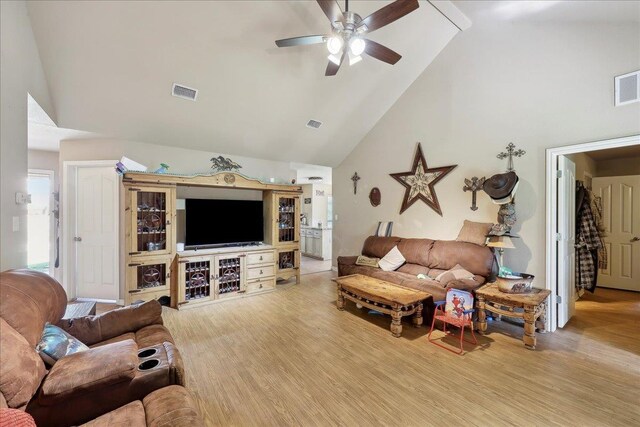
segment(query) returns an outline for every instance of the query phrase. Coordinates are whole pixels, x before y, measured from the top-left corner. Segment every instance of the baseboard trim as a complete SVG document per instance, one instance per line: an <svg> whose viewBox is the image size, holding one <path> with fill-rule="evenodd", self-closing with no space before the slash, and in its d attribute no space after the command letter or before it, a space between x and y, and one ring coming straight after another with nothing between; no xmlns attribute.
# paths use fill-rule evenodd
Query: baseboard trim
<svg viewBox="0 0 640 427"><path fill-rule="evenodd" d="M339 271L338 270L336 266L332 266L331 269L331 271L335 272Z"/></svg>

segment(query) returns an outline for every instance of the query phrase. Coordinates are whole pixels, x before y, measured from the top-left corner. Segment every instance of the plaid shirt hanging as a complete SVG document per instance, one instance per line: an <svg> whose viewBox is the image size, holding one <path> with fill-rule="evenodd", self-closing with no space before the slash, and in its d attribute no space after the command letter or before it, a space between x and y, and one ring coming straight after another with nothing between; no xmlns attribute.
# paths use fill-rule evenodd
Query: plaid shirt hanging
<svg viewBox="0 0 640 427"><path fill-rule="evenodd" d="M597 283L598 263L599 254L604 248L604 243L601 238L599 233L591 210L590 203L584 203L578 215L576 242L576 254L577 258L576 267L576 289L585 289L593 292Z"/></svg>

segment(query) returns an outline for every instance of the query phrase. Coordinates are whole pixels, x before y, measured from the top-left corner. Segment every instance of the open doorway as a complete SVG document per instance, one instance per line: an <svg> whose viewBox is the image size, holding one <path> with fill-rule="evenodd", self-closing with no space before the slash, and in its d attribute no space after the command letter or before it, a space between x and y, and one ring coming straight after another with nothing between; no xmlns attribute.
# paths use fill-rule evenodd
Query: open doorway
<svg viewBox="0 0 640 427"><path fill-rule="evenodd" d="M27 221L28 233L28 243L27 247L28 257L28 268L48 274L53 276L53 243L54 235L53 214L54 171L50 170L29 169L28 174L28 192L31 197L31 202L28 206L28 217Z"/></svg>
<svg viewBox="0 0 640 427"><path fill-rule="evenodd" d="M301 256L300 267L302 275L322 272L331 270L332 248L333 214L332 179L332 169L328 167L315 165L298 165L296 169L297 173L297 183L302 186L303 192L301 199L301 223L300 242Z"/></svg>
<svg viewBox="0 0 640 427"><path fill-rule="evenodd" d="M615 305L620 315L632 314L640 299L640 135L547 150L547 260L548 288L552 290L549 321L549 330L565 326L574 317L570 324L573 328L590 324L586 316L599 309L606 313ZM586 228L592 231L585 234Z"/></svg>

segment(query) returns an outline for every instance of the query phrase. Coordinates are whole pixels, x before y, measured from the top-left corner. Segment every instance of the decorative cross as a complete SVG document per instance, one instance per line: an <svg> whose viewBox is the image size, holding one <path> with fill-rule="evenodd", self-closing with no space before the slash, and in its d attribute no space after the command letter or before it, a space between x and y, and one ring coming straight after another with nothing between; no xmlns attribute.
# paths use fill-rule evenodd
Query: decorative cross
<svg viewBox="0 0 640 427"><path fill-rule="evenodd" d="M357 182L361 179L360 175L359 177L356 171L351 178L352 182L353 180L354 196L357 192Z"/></svg>
<svg viewBox="0 0 640 427"><path fill-rule="evenodd" d="M465 186L463 187L463 191L472 191L472 204L470 208L472 211L476 211L478 208L476 204L476 191L481 190L486 179L485 177L479 178L473 177L470 179L464 178Z"/></svg>
<svg viewBox="0 0 640 427"><path fill-rule="evenodd" d="M508 157L508 162L507 171L509 172L514 170L513 161L513 157L520 157L527 153L526 151L521 149L515 150L515 146L513 143L509 143L506 148L507 152L502 152L497 155L497 159L504 159Z"/></svg>

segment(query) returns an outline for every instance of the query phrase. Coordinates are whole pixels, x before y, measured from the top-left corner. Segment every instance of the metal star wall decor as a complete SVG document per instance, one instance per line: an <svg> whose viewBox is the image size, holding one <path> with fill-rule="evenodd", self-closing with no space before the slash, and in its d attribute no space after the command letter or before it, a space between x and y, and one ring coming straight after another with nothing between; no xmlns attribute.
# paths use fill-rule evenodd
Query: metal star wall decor
<svg viewBox="0 0 640 427"><path fill-rule="evenodd" d="M411 206L417 200L421 200L429 206L442 217L442 212L435 190L434 186L450 172L458 165L456 165L434 168L428 168L428 167L419 142L414 159L412 170L408 172L391 174L389 175L403 185L406 189L400 213L401 214Z"/></svg>

